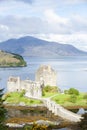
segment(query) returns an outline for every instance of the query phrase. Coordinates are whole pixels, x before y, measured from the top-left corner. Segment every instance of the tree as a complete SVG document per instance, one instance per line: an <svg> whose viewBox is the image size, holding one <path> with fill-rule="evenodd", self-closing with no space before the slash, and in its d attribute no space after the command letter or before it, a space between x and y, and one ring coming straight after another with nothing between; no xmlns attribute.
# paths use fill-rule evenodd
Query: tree
<svg viewBox="0 0 87 130"><path fill-rule="evenodd" d="M78 90L74 88L70 88L68 91L68 94L73 95L74 94L75 95L79 95L79 91Z"/></svg>
<svg viewBox="0 0 87 130"><path fill-rule="evenodd" d="M5 100L2 99L3 93L3 89L0 89L0 130L5 130L4 122L6 117L6 109L4 108L3 101Z"/></svg>

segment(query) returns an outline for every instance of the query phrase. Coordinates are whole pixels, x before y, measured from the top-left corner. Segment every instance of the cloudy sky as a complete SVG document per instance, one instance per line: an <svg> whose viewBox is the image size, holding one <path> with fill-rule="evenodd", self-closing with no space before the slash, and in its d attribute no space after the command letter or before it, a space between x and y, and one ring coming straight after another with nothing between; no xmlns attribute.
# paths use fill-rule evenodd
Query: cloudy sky
<svg viewBox="0 0 87 130"><path fill-rule="evenodd" d="M87 51L87 0L0 0L0 41L4 41L10 38L17 38L23 36L28 36L28 35L43 39L45 39L51 41L55 41L66 44L71 44L83 50Z"/></svg>

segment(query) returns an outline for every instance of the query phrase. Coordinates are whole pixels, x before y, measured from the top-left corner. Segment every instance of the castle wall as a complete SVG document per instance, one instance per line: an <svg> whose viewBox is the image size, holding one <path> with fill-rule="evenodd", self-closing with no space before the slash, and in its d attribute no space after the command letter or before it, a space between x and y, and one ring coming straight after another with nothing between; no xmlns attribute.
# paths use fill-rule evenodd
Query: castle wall
<svg viewBox="0 0 87 130"><path fill-rule="evenodd" d="M57 75L55 71L50 67L52 66L47 65L49 66L43 65L37 70L35 77L35 80L38 81L42 81L43 79L44 83L44 86L48 85L53 86L57 86Z"/></svg>
<svg viewBox="0 0 87 130"><path fill-rule="evenodd" d="M7 84L7 88L8 92L20 91L20 79L21 78L17 77L12 78L14 77L9 77Z"/></svg>
<svg viewBox="0 0 87 130"><path fill-rule="evenodd" d="M39 82L37 82L29 80L20 80L20 78L18 77L9 77L9 79L7 83L7 88L8 92L10 92L19 91L19 92L23 90L25 90L27 94L28 97L41 97L42 95L41 83Z"/></svg>
<svg viewBox="0 0 87 130"><path fill-rule="evenodd" d="M36 97L40 98L42 95L42 90L43 86L49 85L52 86L56 86L57 78L56 72L51 68L51 66L42 65L37 71L36 74L36 78L35 76L36 81L26 80L21 80L20 77L9 77L7 84L7 88L8 92L20 91L24 90L26 91L26 95L29 97Z"/></svg>

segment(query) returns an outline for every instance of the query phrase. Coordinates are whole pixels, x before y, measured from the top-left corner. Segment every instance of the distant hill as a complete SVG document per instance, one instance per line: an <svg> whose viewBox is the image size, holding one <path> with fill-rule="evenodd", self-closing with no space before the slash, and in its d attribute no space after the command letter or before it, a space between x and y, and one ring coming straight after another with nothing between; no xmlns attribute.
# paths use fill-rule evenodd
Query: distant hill
<svg viewBox="0 0 87 130"><path fill-rule="evenodd" d="M18 39L10 39L6 41L0 43L0 49L3 50L10 52L19 54L23 56L28 56L47 57L51 58L50 57L67 56L79 56L77 55L82 56L87 55L87 52L82 51L78 49L71 45L66 44L62 44L55 42L50 42L36 38L28 36L24 37L22 37Z"/></svg>
<svg viewBox="0 0 87 130"><path fill-rule="evenodd" d="M26 66L26 63L22 57L22 56L16 54L10 53L0 50L0 67L15 67Z"/></svg>

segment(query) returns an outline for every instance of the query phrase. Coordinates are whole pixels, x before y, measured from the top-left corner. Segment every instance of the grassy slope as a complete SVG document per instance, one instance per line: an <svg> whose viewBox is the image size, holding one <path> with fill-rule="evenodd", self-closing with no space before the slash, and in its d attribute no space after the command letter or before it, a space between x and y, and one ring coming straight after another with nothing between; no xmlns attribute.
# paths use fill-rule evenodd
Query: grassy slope
<svg viewBox="0 0 87 130"><path fill-rule="evenodd" d="M60 94L57 92L44 92L44 96L41 97L43 98L47 98L51 97L51 99L57 103L66 107L71 106L81 106L79 107L83 106L81 107L85 106L86 108L87 104L87 99L82 98L84 97L84 93L81 93L77 96L76 97L73 102L71 99L71 95L67 94ZM32 100L28 98L24 97L23 93L22 92L18 93L20 92L11 92L13 93L9 93L4 96L6 101L7 102L11 104L19 104L21 102L25 104L26 105L28 105L41 104L42 102L38 100Z"/></svg>
<svg viewBox="0 0 87 130"><path fill-rule="evenodd" d="M39 104L43 103L39 100L32 100L28 98L23 96L22 92L18 93L20 92L11 92L13 93L8 93L5 95L4 96L6 102L11 104L15 104L24 103L26 105L30 105Z"/></svg>
<svg viewBox="0 0 87 130"><path fill-rule="evenodd" d="M84 100L84 95L86 94L87 95L87 94L85 93L79 93L79 95L74 95L64 94L58 93L57 89L55 88L57 87L52 87L48 86L44 89L44 93L43 98L47 98L51 97L52 100L61 105L66 106L87 106L87 96L86 97Z"/></svg>
<svg viewBox="0 0 87 130"><path fill-rule="evenodd" d="M55 102L64 106L87 106L87 99L85 99L83 98L84 94L85 93L80 93L77 97L76 95L76 100L73 102L71 102L70 97L71 99L71 95L67 94L60 94L52 98L52 100L57 101Z"/></svg>
<svg viewBox="0 0 87 130"><path fill-rule="evenodd" d="M0 66L3 67L17 66L25 66L26 64L23 58L22 57L22 56L15 54L9 53L4 51L0 51Z"/></svg>

